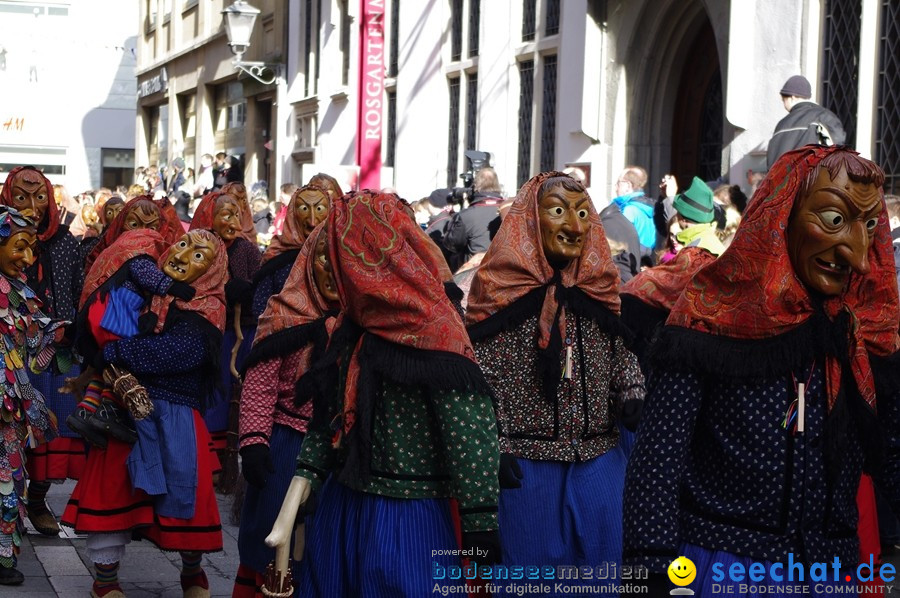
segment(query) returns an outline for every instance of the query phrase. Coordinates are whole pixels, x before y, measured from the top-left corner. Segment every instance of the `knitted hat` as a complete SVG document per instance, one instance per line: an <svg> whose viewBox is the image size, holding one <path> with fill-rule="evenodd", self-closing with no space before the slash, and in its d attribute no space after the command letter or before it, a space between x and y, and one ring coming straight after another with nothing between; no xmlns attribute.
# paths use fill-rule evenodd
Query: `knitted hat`
<svg viewBox="0 0 900 598"><path fill-rule="evenodd" d="M432 192L429 197L429 203L436 208L442 209L447 206L449 198L452 194L452 189L446 188L437 189Z"/></svg>
<svg viewBox="0 0 900 598"><path fill-rule="evenodd" d="M809 81L804 77L800 75L795 75L788 79L783 86L780 92L781 96L794 96L806 99L811 98L811 86Z"/></svg>
<svg viewBox="0 0 900 598"><path fill-rule="evenodd" d="M705 182L695 176L692 181L690 188L684 192L677 195L672 205L680 215L690 220L700 223L708 223L712 221L714 217L714 213L713 192Z"/></svg>

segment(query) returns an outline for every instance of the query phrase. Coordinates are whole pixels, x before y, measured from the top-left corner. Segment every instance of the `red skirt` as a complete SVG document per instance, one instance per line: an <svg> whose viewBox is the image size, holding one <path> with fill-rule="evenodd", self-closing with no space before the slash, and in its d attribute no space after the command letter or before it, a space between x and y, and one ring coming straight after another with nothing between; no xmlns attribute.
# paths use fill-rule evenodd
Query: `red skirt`
<svg viewBox="0 0 900 598"><path fill-rule="evenodd" d="M27 462L26 469L30 480L38 482L47 481L63 481L67 479L80 479L85 469L87 453L87 444L80 438L58 437L48 443L40 445L34 449L27 451Z"/></svg>
<svg viewBox="0 0 900 598"><path fill-rule="evenodd" d="M219 512L212 482L212 472L218 468L218 461L210 449L209 435L200 415L195 409L193 413L197 453L197 481L194 516L189 519L180 519L156 515L153 499L142 490L132 488L126 463L131 450L131 446L111 438L106 449L91 449L84 474L76 486L61 519L62 524L84 534L131 531L137 538L148 539L164 551L213 552L222 550L223 542Z"/></svg>

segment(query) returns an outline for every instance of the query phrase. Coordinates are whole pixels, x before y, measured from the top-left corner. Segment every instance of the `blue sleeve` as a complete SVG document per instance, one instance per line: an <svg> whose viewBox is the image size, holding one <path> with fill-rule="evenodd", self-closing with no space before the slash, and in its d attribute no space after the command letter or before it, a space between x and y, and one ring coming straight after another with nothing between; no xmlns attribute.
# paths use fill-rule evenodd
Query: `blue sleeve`
<svg viewBox="0 0 900 598"><path fill-rule="evenodd" d="M171 286L173 280L161 271L153 261L148 257L140 256L129 261L130 279L144 291L152 294L162 296L166 294Z"/></svg>
<svg viewBox="0 0 900 598"><path fill-rule="evenodd" d="M656 243L656 229L652 219L638 208L627 204L622 211L625 216L634 226L638 234L640 244L645 247L652 249Z"/></svg>
<svg viewBox="0 0 900 598"><path fill-rule="evenodd" d="M122 365L134 374L180 373L195 370L204 364L208 358L208 344L205 336L199 328L187 323L181 323L160 334L140 336L108 343L104 349L104 359L110 363Z"/></svg>
<svg viewBox="0 0 900 598"><path fill-rule="evenodd" d="M693 374L660 371L658 376L654 376L646 399L636 443L628 464L624 494L624 557L634 564L643 565L656 572L664 571L670 562L679 555L679 498L682 475L697 416L702 402L701 381Z"/></svg>

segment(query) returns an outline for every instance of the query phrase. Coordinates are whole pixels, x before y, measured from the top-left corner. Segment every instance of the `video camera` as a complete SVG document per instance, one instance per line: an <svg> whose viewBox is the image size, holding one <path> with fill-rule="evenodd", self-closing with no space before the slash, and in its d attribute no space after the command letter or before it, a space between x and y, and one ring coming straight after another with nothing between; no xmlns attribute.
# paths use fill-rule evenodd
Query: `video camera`
<svg viewBox="0 0 900 598"><path fill-rule="evenodd" d="M464 201L470 201L474 194L474 189L473 185L475 173L486 166L490 166L491 157L491 153L475 150L467 150L463 153L469 164L469 169L465 172L459 175L463 182L463 186L453 188L449 201L452 203L462 205Z"/></svg>

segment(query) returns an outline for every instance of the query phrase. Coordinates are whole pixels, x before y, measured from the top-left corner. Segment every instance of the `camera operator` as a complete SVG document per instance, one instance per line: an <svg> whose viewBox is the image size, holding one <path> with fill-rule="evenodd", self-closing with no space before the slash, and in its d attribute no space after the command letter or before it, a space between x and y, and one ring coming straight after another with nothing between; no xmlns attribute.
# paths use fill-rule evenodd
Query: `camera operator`
<svg viewBox="0 0 900 598"><path fill-rule="evenodd" d="M502 201L500 184L495 170L490 167L482 167L474 176L473 188L474 192L468 207L462 210L453 217L443 238L444 248L450 253L449 266L454 272L475 254L486 251L490 243L489 224L499 217L498 208Z"/></svg>

